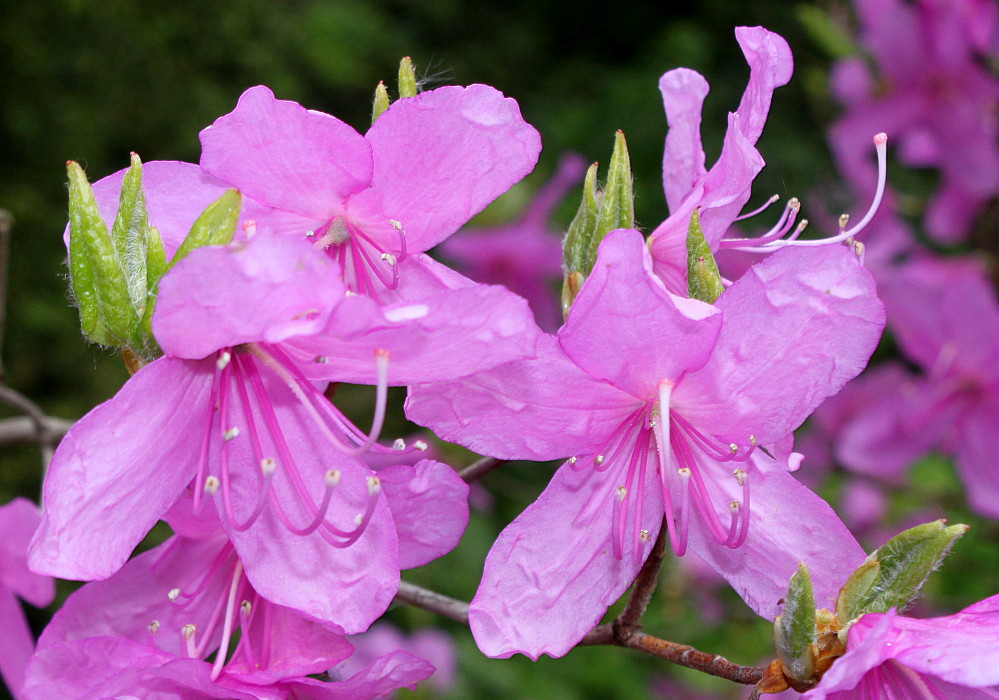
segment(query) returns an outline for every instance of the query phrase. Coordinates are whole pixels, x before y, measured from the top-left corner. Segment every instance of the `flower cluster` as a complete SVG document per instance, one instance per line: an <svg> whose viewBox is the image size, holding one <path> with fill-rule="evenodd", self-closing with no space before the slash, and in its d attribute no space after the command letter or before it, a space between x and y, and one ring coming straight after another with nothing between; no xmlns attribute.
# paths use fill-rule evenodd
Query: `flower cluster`
<svg viewBox="0 0 999 700"><path fill-rule="evenodd" d="M92 185L70 165L69 267L85 333L99 344L120 346L134 373L117 394L76 422L58 447L44 480L41 516L24 500L0 509L15 566L0 566L3 615L18 610L7 587L38 606L52 599L50 576L87 581L55 614L33 651L24 621L12 614L0 653L0 670L19 698L370 698L427 680L435 666L407 651L433 648L442 685L451 674L452 656L432 634L410 642L378 621L402 592L400 572L432 562L457 546L469 519L467 478L428 451L428 440L452 441L493 460L563 461L545 489L493 542L473 601L451 617L467 621L480 651L491 657L564 655L593 632L609 608L669 549L679 558L691 551L775 627L779 655L772 688L806 691L806 697L871 697L904 683L939 698L958 687L984 688L999 682L980 662L994 652L961 655L972 633L995 643L994 597L949 618L919 621L899 616L964 527L928 526L901 544L866 554L828 503L798 481L794 431L865 368L889 318L902 348L923 374L892 368L910 398L903 410L885 393L838 413L836 451L859 471L896 473L922 449L953 449L976 507L995 518L998 487L984 436L999 432L999 310L975 267L920 258L876 285L856 237L871 224L886 192L886 135L871 128L879 171L857 175L873 192L871 205L855 224L824 238L805 238L794 199L768 233L750 238L734 230L764 162L757 149L774 92L792 77L791 51L784 39L758 26L735 31L751 73L716 163L707 169L699 129L708 81L690 69L672 69L659 79L668 125L662 182L671 214L646 237L634 227L625 146L616 149L606 190L597 195L591 169L565 248L581 245L580 266L559 268L560 245L546 228L553 206L584 173L579 157L567 156L553 180L513 227L452 235L535 167L542 141L514 101L485 84L420 91L401 78L398 101L377 92L373 124L363 135L341 121L253 86L232 110L201 132L201 162L139 162ZM406 387L405 416L435 437L383 440L392 387ZM375 405L364 430L336 392L342 382L370 386ZM719 273L713 255L724 250L752 253L755 262L743 274ZM551 282L565 272L574 285L559 319ZM173 536L133 556L152 528L163 520ZM620 645L636 639L633 619L612 632ZM441 259L456 261L476 282L427 253L438 246ZM920 135L909 134L903 150L922 153Z"/></svg>

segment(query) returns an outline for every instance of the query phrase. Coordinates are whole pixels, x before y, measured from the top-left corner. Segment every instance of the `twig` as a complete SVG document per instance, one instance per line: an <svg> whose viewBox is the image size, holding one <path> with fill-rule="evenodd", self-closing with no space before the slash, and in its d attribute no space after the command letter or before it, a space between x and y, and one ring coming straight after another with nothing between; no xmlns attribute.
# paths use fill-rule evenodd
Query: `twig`
<svg viewBox="0 0 999 700"><path fill-rule="evenodd" d="M55 437L48 432L48 418L41 409L34 402L10 387L0 385L0 401L13 407L25 414L34 427L36 436L42 455L43 471L47 469L53 453L53 444Z"/></svg>
<svg viewBox="0 0 999 700"><path fill-rule="evenodd" d="M619 637L626 637L638 631L641 620L650 602L658 583L659 572L665 556L667 526L663 521L659 534L648 557L636 579L627 603L624 609L615 620L613 624L615 635Z"/></svg>
<svg viewBox="0 0 999 700"><path fill-rule="evenodd" d="M635 649L679 665L742 684L753 685L763 677L764 669L756 667L735 664L720 656L706 653L689 646L666 641L641 632L634 628L630 634L625 635L615 629L615 622L597 626L579 642L577 646L609 645ZM464 602L404 581L400 585L396 599L441 615L464 624L468 624L468 604Z"/></svg>
<svg viewBox="0 0 999 700"><path fill-rule="evenodd" d="M435 592L405 581L401 581L396 599L403 602L434 612L444 617L468 625L468 603Z"/></svg>
<svg viewBox="0 0 999 700"><path fill-rule="evenodd" d="M506 460L501 460L489 457L483 457L460 471L459 476L467 483L471 483L481 478L498 467L506 463Z"/></svg>
<svg viewBox="0 0 999 700"><path fill-rule="evenodd" d="M12 223L12 217L8 211L0 209L0 384L5 382L5 371L2 359L6 324L6 301L8 282L10 235Z"/></svg>
<svg viewBox="0 0 999 700"><path fill-rule="evenodd" d="M31 417L17 417L8 419L0 420L0 446L19 444L33 444L38 443L40 439L37 424ZM48 416L44 416L45 435L52 440L60 438L72 427L73 421Z"/></svg>

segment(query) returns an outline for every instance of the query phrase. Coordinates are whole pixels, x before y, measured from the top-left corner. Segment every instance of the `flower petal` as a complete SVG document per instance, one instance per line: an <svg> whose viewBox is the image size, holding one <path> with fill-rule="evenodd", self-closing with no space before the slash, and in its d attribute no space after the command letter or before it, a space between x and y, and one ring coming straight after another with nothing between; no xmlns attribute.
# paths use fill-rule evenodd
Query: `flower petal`
<svg viewBox="0 0 999 700"><path fill-rule="evenodd" d="M4 585L0 585L0 628L4 632L0 636L0 679L15 700L22 700L21 688L24 684L26 667L34 651L34 639L20 604L13 592Z"/></svg>
<svg viewBox="0 0 999 700"><path fill-rule="evenodd" d="M721 316L712 305L671 295L651 272L651 260L641 235L634 230L620 230L609 233L599 246L597 262L574 303L565 326L559 331L559 341L568 356L582 369L596 379L608 382L643 401L655 397L660 380L678 381L685 373L700 368L708 358L722 323Z"/></svg>
<svg viewBox="0 0 999 700"><path fill-rule="evenodd" d="M210 398L214 363L194 362L165 357L155 361L136 373L113 398L92 410L72 427L56 450L43 486L44 519L30 544L29 564L34 571L69 579L102 579L116 572L155 522L170 508L193 477L199 459L200 443L191 436L203 434L211 409Z"/></svg>
<svg viewBox="0 0 999 700"><path fill-rule="evenodd" d="M396 465L381 469L378 474L399 535L399 565L401 570L421 566L450 552L457 544L465 530L469 517L468 498L469 487L450 466L433 460L421 460L412 466Z"/></svg>
<svg viewBox="0 0 999 700"><path fill-rule="evenodd" d="M709 84L698 72L685 68L677 68L666 73L659 79L659 89L661 93L668 125L663 161L663 186L670 212L675 212L697 183L707 173L704 166L705 158L700 135L701 113L704 100L709 91Z"/></svg>
<svg viewBox="0 0 999 700"><path fill-rule="evenodd" d="M537 343L537 358L512 362L458 381L410 386L405 415L414 422L430 428L442 439L461 444L478 453L504 459L529 459L542 461L567 457L597 446L630 414L641 405L635 398L606 383L596 381L577 367L565 355L554 337L542 334Z"/></svg>
<svg viewBox="0 0 999 700"><path fill-rule="evenodd" d="M161 279L152 325L155 337L165 352L174 356L192 359L202 358L222 348L255 341L277 342L296 335L314 333L325 325L327 312L344 297L344 288L331 261L305 241L262 231L249 240L222 246L210 246L192 251Z"/></svg>
<svg viewBox="0 0 999 700"><path fill-rule="evenodd" d="M378 191L385 215L402 223L410 250L421 253L442 241L533 169L541 149L540 135L523 120L517 103L493 88L483 85L465 87L447 86L396 102L376 121L366 135L374 155L372 187Z"/></svg>
<svg viewBox="0 0 999 700"><path fill-rule="evenodd" d="M249 196L271 207L318 219L329 218L341 212L346 197L367 187L371 181L372 165L371 148L365 139L347 124L327 114L306 109L295 102L277 99L267 87L257 86L246 90L240 98L234 111L220 118L201 132L202 153L201 166L204 171L236 187Z"/></svg>
<svg viewBox="0 0 999 700"><path fill-rule="evenodd" d="M736 38L751 69L751 75L737 111L741 118L741 131L752 144L758 140L764 128L771 103L773 91L778 87L785 85L790 81L793 70L793 58L787 42L780 36L761 27L737 27L735 30Z"/></svg>
<svg viewBox="0 0 999 700"><path fill-rule="evenodd" d="M248 580L261 595L276 604L292 608L316 620L340 626L347 635L364 631L388 606L397 589L399 577L397 537L387 499L379 496L363 534L349 546L334 546L317 531L307 535L295 534L285 526L278 512L278 504L292 525L304 529L312 520L325 495L327 470L335 469L340 472L325 519L341 531L349 532L358 527L355 518L365 512L371 496L367 479L373 473L357 459L340 454L317 429L313 419L284 384L268 375L264 377L267 396L273 407L274 416L234 411L229 424L239 430L239 437L214 446L213 464L222 464L219 450L226 449L229 465L239 465L230 473L232 514L228 514L223 492L215 496L221 520L243 563ZM264 457L276 460L276 471L271 483L271 495L257 519L241 533L232 522L246 523L257 507L263 485L260 460L250 436L256 429ZM251 426L251 421L270 424L265 432ZM288 445L281 447L277 435ZM343 543L343 538L332 536L333 540ZM240 400L232 395L234 405Z"/></svg>
<svg viewBox="0 0 999 700"><path fill-rule="evenodd" d="M487 557L482 581L469 609L469 623L479 649L489 657L506 658L520 652L535 660L542 654L561 658L598 623L606 611L632 583L659 532L663 514L662 493L656 470L649 464L641 522L632 525L648 532L648 543L636 557L627 547L621 560L614 556L612 543L615 488L623 482L623 468L577 471L567 464L560 467L541 496L502 531Z"/></svg>
<svg viewBox="0 0 999 700"><path fill-rule="evenodd" d="M405 687L411 690L420 682L430 677L436 669L428 662L403 651L393 651L379 658L345 681L328 683L305 678L292 684L294 698L302 700L366 700L387 695L398 689Z"/></svg>
<svg viewBox="0 0 999 700"><path fill-rule="evenodd" d="M800 424L827 397L833 395L864 368L879 339L884 323L884 309L875 294L874 281L850 251L838 245L811 248L782 250L754 267L720 296L715 305L724 313L725 321L712 356L700 371L687 376L673 394L674 404L695 425L727 441L745 445L752 434L763 445L781 439Z"/></svg>
<svg viewBox="0 0 999 700"><path fill-rule="evenodd" d="M298 357L304 360L306 374L311 379L373 384L377 382L375 351L389 351L388 381L390 385L452 380L533 355L539 333L525 301L502 287L476 285L468 288L442 290L429 297L382 306L366 296L350 296L332 311L325 332L288 342Z"/></svg>
<svg viewBox="0 0 999 700"><path fill-rule="evenodd" d="M750 471L751 513L747 541L734 551L719 544L701 527L690 527L689 547L724 577L758 615L772 621L779 612L778 603L786 593L788 584L799 562L806 563L810 572L817 606L831 608L844 578L844 572L852 571L864 561L865 553L828 504L779 467ZM753 461L771 460L761 455Z"/></svg>
<svg viewBox="0 0 999 700"><path fill-rule="evenodd" d="M29 569L27 563L27 554L30 541L41 520L41 514L38 507L32 502L23 498L16 498L0 508L0 588L6 587L36 607L45 607L51 603L55 593L54 581L49 577L36 574Z"/></svg>

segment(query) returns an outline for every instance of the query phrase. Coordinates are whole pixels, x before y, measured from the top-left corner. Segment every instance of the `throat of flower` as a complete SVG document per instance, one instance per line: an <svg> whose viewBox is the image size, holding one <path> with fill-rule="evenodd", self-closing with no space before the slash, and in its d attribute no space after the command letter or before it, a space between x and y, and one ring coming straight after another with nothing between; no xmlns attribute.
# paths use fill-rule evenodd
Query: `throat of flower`
<svg viewBox="0 0 999 700"><path fill-rule="evenodd" d="M377 369L376 405L370 433L365 434L338 411L277 347L261 344L226 350L219 354L197 475L194 484L194 509L199 513L206 501L220 495L219 512L230 528L237 532L247 531L268 510L292 535L307 536L315 533L333 547L348 548L362 536L371 521L382 492L380 481L372 475L364 476L366 495L360 509L346 527L333 524L343 517L342 506L335 506L342 476L340 470L332 467L320 473L313 465L301 465L285 437L278 414L263 377L264 371L278 377L311 421L310 425L330 448L352 458L369 451L399 455L427 448L421 440L409 447L399 439L390 448L377 443L385 415L389 354L383 350L375 353L374 361ZM221 438L213 473L209 474L209 456L215 435ZM255 475L233 470L253 468L245 462L248 452L260 470ZM321 495L314 497L317 477L322 479ZM283 479L282 497L275 487L277 479ZM241 509L235 503L238 490Z"/></svg>
<svg viewBox="0 0 999 700"><path fill-rule="evenodd" d="M388 224L398 237L398 245L394 253L379 240L380 236L370 235L361 227L345 216L336 216L314 231L305 233L318 249L323 250L338 263L345 283L350 293L366 295L378 300L380 291L397 289L399 281L399 264L407 257L405 232L400 222L391 219Z"/></svg>

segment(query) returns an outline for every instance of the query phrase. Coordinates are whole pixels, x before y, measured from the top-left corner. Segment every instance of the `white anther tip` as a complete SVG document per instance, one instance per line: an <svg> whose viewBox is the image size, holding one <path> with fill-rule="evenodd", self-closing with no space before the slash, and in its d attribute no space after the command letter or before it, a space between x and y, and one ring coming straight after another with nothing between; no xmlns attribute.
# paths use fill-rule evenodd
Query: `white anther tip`
<svg viewBox="0 0 999 700"><path fill-rule="evenodd" d="M261 471L264 476L269 476L275 472L276 468L276 461L272 458L265 458L261 460L260 465Z"/></svg>
<svg viewBox="0 0 999 700"><path fill-rule="evenodd" d="M208 476L205 481L203 491L208 495L214 495L217 491L220 485L219 479L214 476Z"/></svg>
<svg viewBox="0 0 999 700"><path fill-rule="evenodd" d="M577 456L572 456L568 459L568 463L571 465L575 464L578 460Z"/></svg>
<svg viewBox="0 0 999 700"><path fill-rule="evenodd" d="M601 465L604 461L606 456L602 455L597 455L594 460L595 465Z"/></svg>
<svg viewBox="0 0 999 700"><path fill-rule="evenodd" d="M196 625L189 623L183 626L182 631L184 638L189 640L195 635L196 631Z"/></svg>
<svg viewBox="0 0 999 700"><path fill-rule="evenodd" d="M417 440L412 446L418 451L425 451L428 449L428 445L425 441Z"/></svg>
<svg viewBox="0 0 999 700"><path fill-rule="evenodd" d="M159 621L153 620L148 626L149 631L154 634L157 632L160 627Z"/></svg>
<svg viewBox="0 0 999 700"><path fill-rule="evenodd" d="M172 602L176 601L179 596L181 592L179 588L174 588L169 591L167 595L168 599Z"/></svg>
<svg viewBox="0 0 999 700"><path fill-rule="evenodd" d="M381 489L380 480L377 476L370 476L366 478L367 481L368 491L370 495L374 495L380 492Z"/></svg>
<svg viewBox="0 0 999 700"><path fill-rule="evenodd" d="M240 434L239 428L234 426L234 427L228 429L223 432L223 439L226 441L230 441L235 438Z"/></svg>
<svg viewBox="0 0 999 700"><path fill-rule="evenodd" d="M403 451L406 447L404 439L396 439L393 443L393 449L397 451Z"/></svg>
<svg viewBox="0 0 999 700"><path fill-rule="evenodd" d="M223 370L227 366L228 366L231 360L231 353L228 351L223 351L219 356L216 363L218 370Z"/></svg>
<svg viewBox="0 0 999 700"><path fill-rule="evenodd" d="M333 488L337 486L340 480L341 475L339 470L333 469L329 469L326 473L324 478L325 484L328 488Z"/></svg>
<svg viewBox="0 0 999 700"><path fill-rule="evenodd" d="M616 486L616 497L619 502L623 502L627 495L627 489L623 486Z"/></svg>

